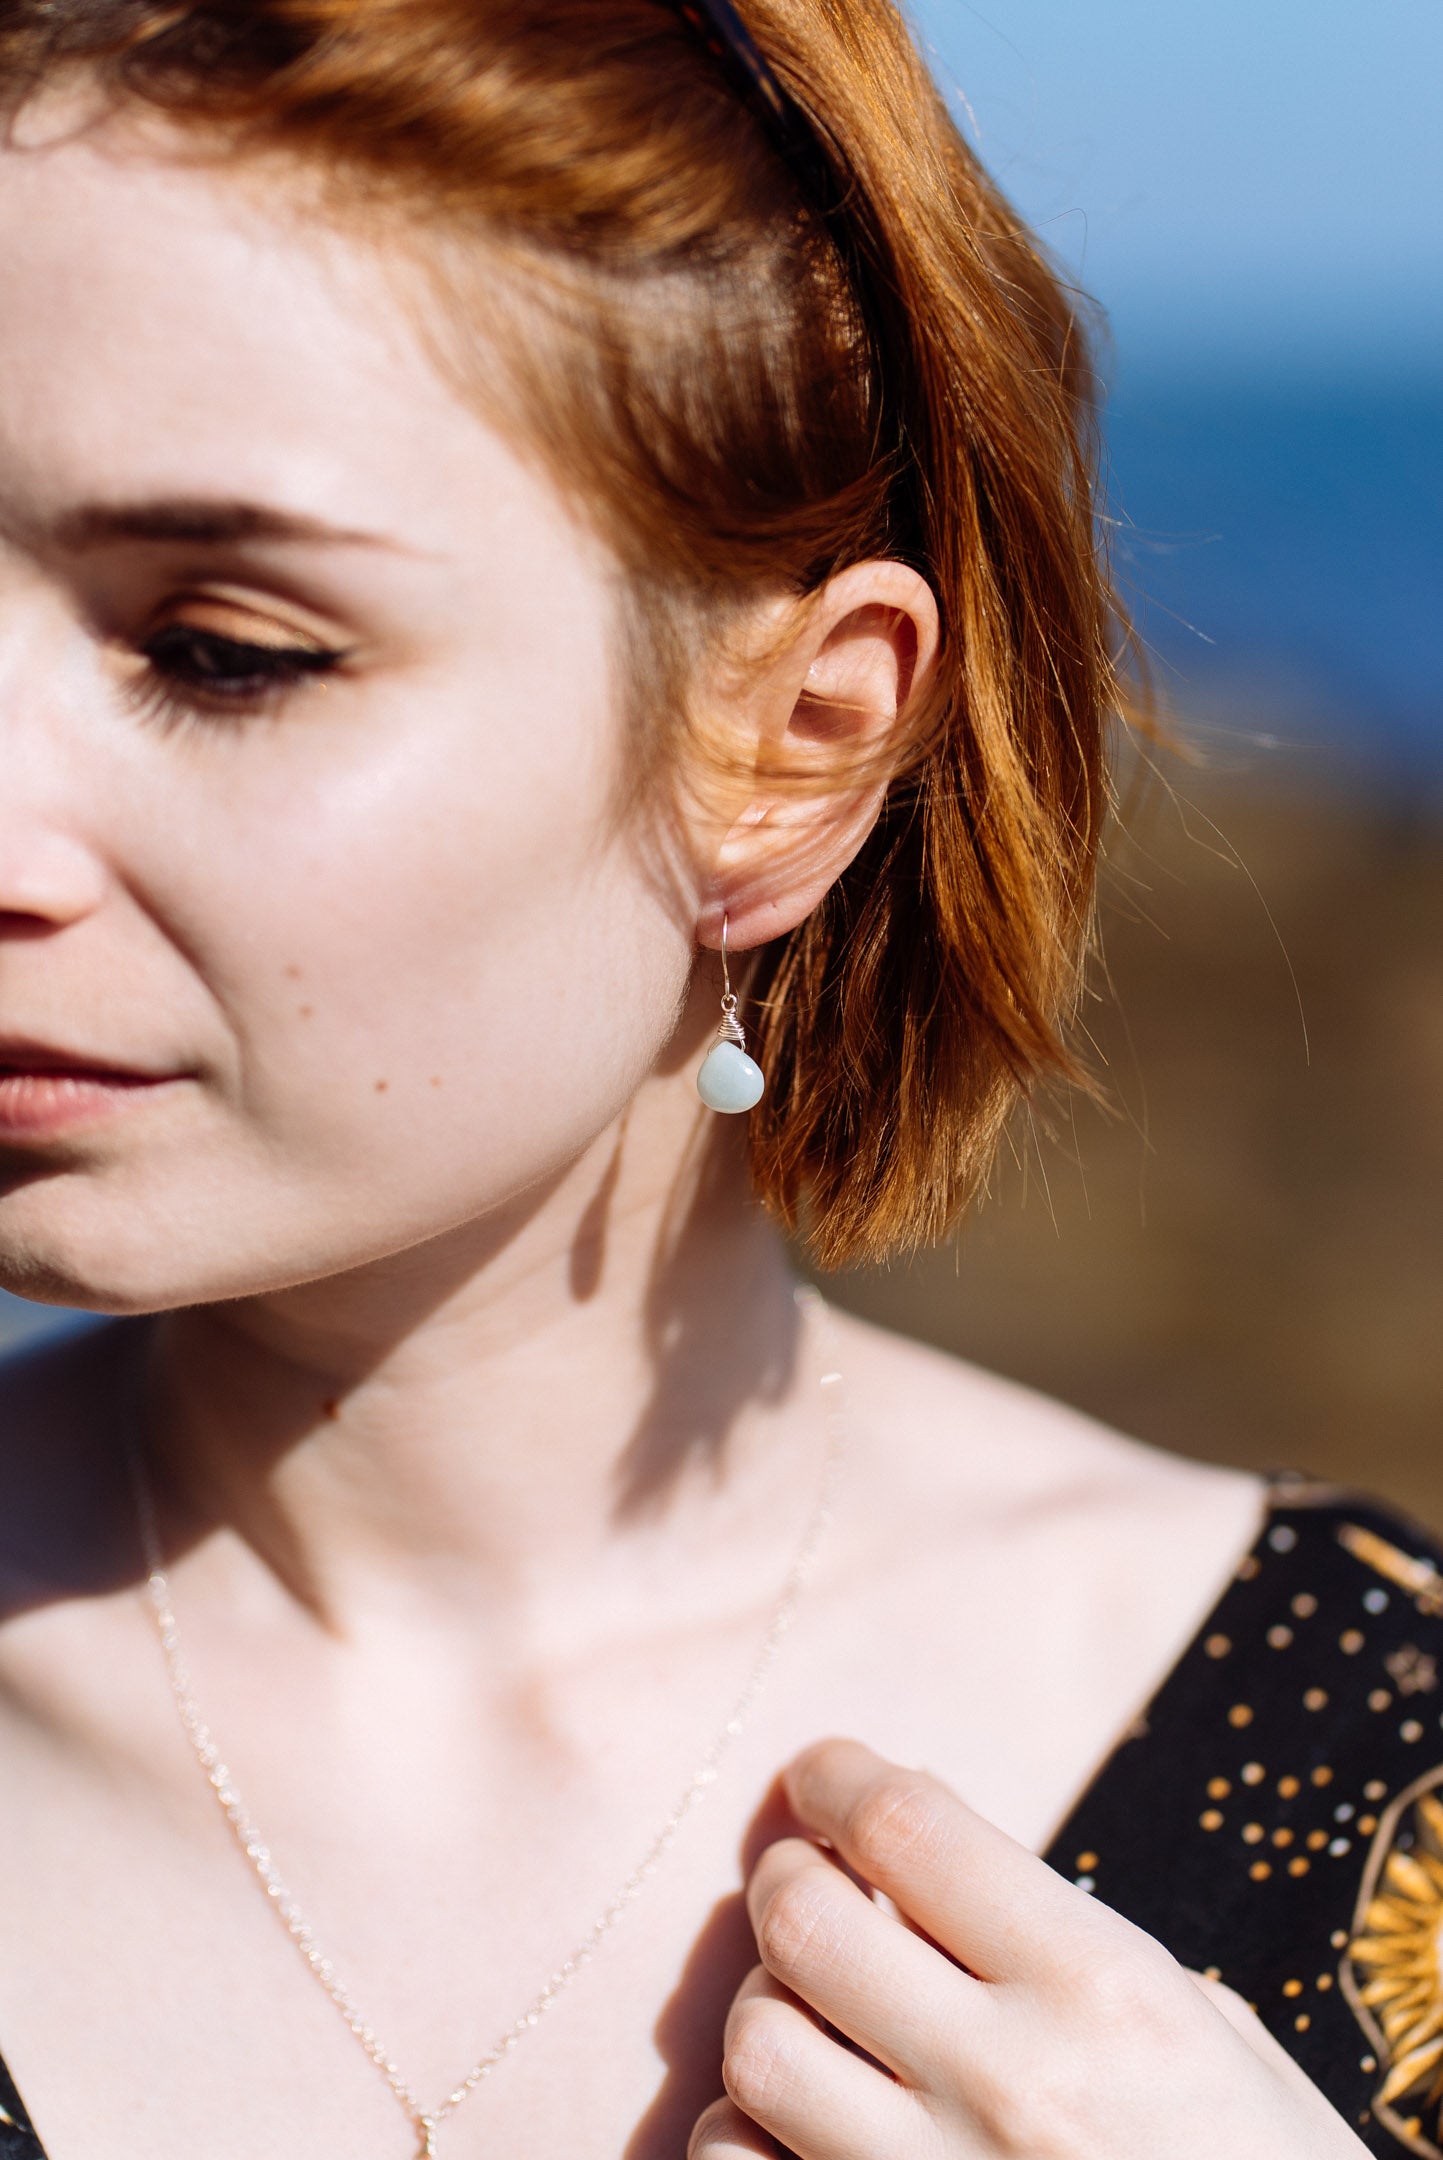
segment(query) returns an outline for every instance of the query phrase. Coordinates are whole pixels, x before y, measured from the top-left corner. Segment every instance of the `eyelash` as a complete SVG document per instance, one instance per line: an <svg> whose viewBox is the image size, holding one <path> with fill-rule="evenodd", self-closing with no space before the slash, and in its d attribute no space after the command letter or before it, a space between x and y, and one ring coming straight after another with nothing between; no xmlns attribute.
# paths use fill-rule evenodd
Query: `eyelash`
<svg viewBox="0 0 1443 2160"><path fill-rule="evenodd" d="M339 651L306 646L284 647L252 643L181 623L171 623L152 635L140 649L148 664L148 677L137 689L145 707L165 721L183 724L198 717L220 714L254 714L273 709L288 692L337 670L346 655Z"/></svg>

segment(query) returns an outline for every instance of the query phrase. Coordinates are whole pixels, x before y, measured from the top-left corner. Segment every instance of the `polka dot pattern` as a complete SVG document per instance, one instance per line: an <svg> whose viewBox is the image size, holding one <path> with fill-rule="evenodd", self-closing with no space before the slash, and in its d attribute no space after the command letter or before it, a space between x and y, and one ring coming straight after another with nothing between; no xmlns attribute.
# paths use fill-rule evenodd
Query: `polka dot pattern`
<svg viewBox="0 0 1443 2160"><path fill-rule="evenodd" d="M1086 1888L1162 1941L1189 1968L1219 1977L1245 1999L1375 2154L1443 2155L1443 2076L1407 2086L1410 2068L1360 1997L1368 1978L1367 1914L1377 1915L1377 1886L1423 1879L1408 1872L1419 1794L1436 1790L1443 1824L1443 1551L1427 1533L1367 1499L1291 1478L1276 1480L1261 1533L1202 1630L1064 1823L1046 1857L1075 1882L1077 1854L1087 1857Z"/></svg>

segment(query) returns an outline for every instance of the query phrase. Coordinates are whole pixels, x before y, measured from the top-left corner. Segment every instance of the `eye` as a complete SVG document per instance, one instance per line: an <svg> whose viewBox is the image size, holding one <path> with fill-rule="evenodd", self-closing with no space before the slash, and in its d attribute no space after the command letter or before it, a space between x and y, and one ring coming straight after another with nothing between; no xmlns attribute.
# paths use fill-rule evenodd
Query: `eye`
<svg viewBox="0 0 1443 2160"><path fill-rule="evenodd" d="M175 620L152 633L140 647L151 675L145 690L151 701L171 710L252 709L266 705L301 682L333 671L345 657L340 651L315 646L274 644L240 639L190 623Z"/></svg>

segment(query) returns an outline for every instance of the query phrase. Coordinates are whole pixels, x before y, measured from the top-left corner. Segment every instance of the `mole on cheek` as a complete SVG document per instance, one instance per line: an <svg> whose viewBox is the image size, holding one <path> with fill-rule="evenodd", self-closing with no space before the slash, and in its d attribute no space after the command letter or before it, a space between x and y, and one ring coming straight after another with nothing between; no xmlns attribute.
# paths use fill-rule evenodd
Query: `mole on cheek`
<svg viewBox="0 0 1443 2160"><path fill-rule="evenodd" d="M442 1079L438 1076L432 1076L429 1084L434 1088L439 1088L442 1084Z"/></svg>
<svg viewBox="0 0 1443 2160"><path fill-rule="evenodd" d="M284 972L287 980L298 981L302 978L302 969L298 964L290 963L285 968Z"/></svg>
<svg viewBox="0 0 1443 2160"><path fill-rule="evenodd" d="M304 1019L307 1019L313 1016L314 1008L311 1004L303 1004L297 1008L298 1016Z"/></svg>
<svg viewBox="0 0 1443 2160"><path fill-rule="evenodd" d="M383 1078L375 1081L374 1086L374 1091L378 1093L384 1093L388 1091L389 1087L389 1082Z"/></svg>

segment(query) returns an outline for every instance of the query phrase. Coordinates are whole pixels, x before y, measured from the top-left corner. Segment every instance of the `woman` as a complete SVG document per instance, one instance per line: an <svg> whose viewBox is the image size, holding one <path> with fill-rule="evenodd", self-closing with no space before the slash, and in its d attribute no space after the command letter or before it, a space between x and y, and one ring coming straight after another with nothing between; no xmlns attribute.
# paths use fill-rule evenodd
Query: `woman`
<svg viewBox="0 0 1443 2160"><path fill-rule="evenodd" d="M1428 1667L1433 1577L1410 1532L1364 1510L1152 1454L1052 1404L796 1298L778 1222L830 1265L937 1236L975 1191L1010 1107L1057 1072L1092 901L1115 643L1086 462L1089 388L1076 310L960 143L886 0L760 0L745 13L621 0L3 0L0 398L0 1252L8 1288L112 1318L11 1362L4 1374L0 2037L9 2156L245 2160L284 2153L943 2160L1172 2154L1291 2160L1436 2147L1427 1975L1349 1935L1366 1868L1391 1867L1375 1907L1434 1864L1379 1847L1427 1837L1400 1677Z"/></svg>

